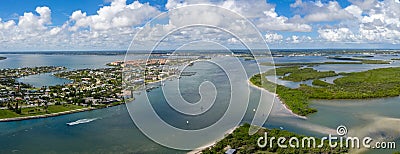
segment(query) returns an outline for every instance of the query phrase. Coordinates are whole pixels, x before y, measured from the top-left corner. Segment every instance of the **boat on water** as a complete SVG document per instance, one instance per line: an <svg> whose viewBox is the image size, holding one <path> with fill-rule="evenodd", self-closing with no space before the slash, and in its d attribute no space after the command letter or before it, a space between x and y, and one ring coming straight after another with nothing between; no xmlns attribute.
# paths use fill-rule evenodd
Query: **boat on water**
<svg viewBox="0 0 400 154"><path fill-rule="evenodd" d="M81 119L73 122L65 123L70 126L81 124L90 122L95 120L98 118L95 118L91 119Z"/></svg>
<svg viewBox="0 0 400 154"><path fill-rule="evenodd" d="M192 76L196 74L196 72L181 72L180 76Z"/></svg>

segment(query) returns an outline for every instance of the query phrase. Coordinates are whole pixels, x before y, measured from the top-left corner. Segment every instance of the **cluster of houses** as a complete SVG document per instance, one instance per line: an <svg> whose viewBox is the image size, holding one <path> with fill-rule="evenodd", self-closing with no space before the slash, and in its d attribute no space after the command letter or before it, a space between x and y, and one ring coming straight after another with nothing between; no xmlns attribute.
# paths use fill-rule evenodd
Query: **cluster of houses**
<svg viewBox="0 0 400 154"><path fill-rule="evenodd" d="M56 74L56 76L70 79L74 81L74 82L65 86L61 91L70 91L74 93L74 95L79 96L83 101L79 103L84 106L90 105L94 105L109 104L116 102L121 102L123 97L122 90L121 69L115 68L104 68L100 69L86 69L68 72Z"/></svg>
<svg viewBox="0 0 400 154"><path fill-rule="evenodd" d="M42 67L26 68L28 67L23 68L7 69L0 69L0 79L7 78L19 78L25 76L38 74L43 73L54 72L63 70L67 69L65 67L47 66L40 66Z"/></svg>
<svg viewBox="0 0 400 154"><path fill-rule="evenodd" d="M63 72L66 67L46 67L24 68L0 70L2 76L0 76L0 108L4 109L11 104L14 105L18 103L20 107L27 107L49 105L57 105L66 103L84 106L95 105L105 105L117 102L122 102L124 95L122 91L122 73L124 73L124 81L135 86L141 86L148 83L162 80L180 73L178 66L185 63L189 63L194 59L180 59L176 60L160 59L151 59L147 60L135 60L124 62L118 61L107 64L116 67L96 69L86 69ZM23 76L49 72L56 72L55 76L72 80L72 83L61 85L37 88L16 81L15 78ZM146 66L144 67L137 67L139 66ZM124 70L128 68L129 71Z"/></svg>
<svg viewBox="0 0 400 154"><path fill-rule="evenodd" d="M19 83L13 78L8 77L6 78L0 78L0 109L7 109L10 105L14 105L18 102L20 107L29 107L70 103L83 106L94 105L105 105L117 102L122 102L123 95L121 93L121 70L117 68L106 68L102 69L94 69L96 70L88 69L65 72L60 72L55 74L56 76L73 80L73 82L68 84L37 88L32 87L23 83Z"/></svg>
<svg viewBox="0 0 400 154"><path fill-rule="evenodd" d="M148 66L155 65L166 65L168 61L167 59L150 59L146 60L130 60L123 62L125 61L118 61L112 62L107 64L110 66L118 66L122 67L131 66L139 66L144 65Z"/></svg>
<svg viewBox="0 0 400 154"><path fill-rule="evenodd" d="M110 63L108 65L124 67L124 81L129 85L136 89L144 84L155 82L162 80L180 73L180 71L178 68L180 64L188 63L194 59L184 58L186 59L159 59L137 60L132 60L124 62L122 61L118 61Z"/></svg>
<svg viewBox="0 0 400 154"><path fill-rule="evenodd" d="M42 67L26 68L4 69L0 69L0 108L4 109L9 103L21 102L31 106L36 105L40 105L48 103L48 101L50 89L46 88L34 89L29 85L22 83L17 82L16 79L17 78L29 75L33 75L41 73L45 73L54 72L58 71L65 70L65 67L45 66L40 66Z"/></svg>

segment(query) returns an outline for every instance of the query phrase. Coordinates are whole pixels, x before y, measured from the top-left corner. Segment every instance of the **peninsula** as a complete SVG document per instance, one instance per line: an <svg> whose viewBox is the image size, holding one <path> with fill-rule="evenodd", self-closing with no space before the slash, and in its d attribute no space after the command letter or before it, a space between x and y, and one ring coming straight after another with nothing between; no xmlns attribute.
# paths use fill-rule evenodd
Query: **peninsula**
<svg viewBox="0 0 400 154"><path fill-rule="evenodd" d="M0 70L0 121L11 121L54 116L96 109L118 105L125 103L125 99L133 100L133 91L138 90L151 90L146 85L161 81L173 76L179 75L181 73L178 69L178 66L188 64L198 58L181 58L172 60L163 59L135 60L125 62L119 61L108 63L109 68L89 69L83 69L67 71L65 67L46 66L30 68L4 69ZM18 82L16 79L21 77L43 73L48 73L53 72L56 77L72 80L73 82L65 85L47 86L37 88L27 84ZM124 71L125 87L131 90L122 90L122 75Z"/></svg>
<svg viewBox="0 0 400 154"><path fill-rule="evenodd" d="M8 69L0 70L1 74L0 81L0 121L10 121L46 117L78 112L115 105L122 103L123 99L120 86L121 84L121 69L117 68L94 69L92 70L86 69L64 72L60 72L66 69L65 67L43 66L43 67ZM28 84L17 82L16 78L30 75L53 72L55 76L66 78L73 80L70 84L36 88Z"/></svg>

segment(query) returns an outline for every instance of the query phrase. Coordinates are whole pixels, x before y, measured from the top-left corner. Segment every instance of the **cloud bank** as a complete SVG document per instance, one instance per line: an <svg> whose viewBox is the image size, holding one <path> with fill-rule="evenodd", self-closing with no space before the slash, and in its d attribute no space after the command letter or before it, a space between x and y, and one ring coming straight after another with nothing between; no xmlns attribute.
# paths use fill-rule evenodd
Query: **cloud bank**
<svg viewBox="0 0 400 154"><path fill-rule="evenodd" d="M168 0L164 8L168 10L192 4L210 4L220 6L238 13L244 16L260 30L266 42L271 46L277 48L284 48L321 47L339 48L346 44L356 44L349 47L358 48L357 44L373 44L377 48L396 47L400 42L400 0L349 0L350 4L344 7L337 1L307 1L297 0L289 6L293 16L285 16L277 12L276 5L260 0L227 0L223 1L207 0ZM204 12L191 11L186 14L172 14L165 22L154 25L144 25L162 12L158 7L136 1L129 3L124 0L114 0L108 5L100 7L95 14L89 15L83 10L75 10L62 25L53 25L51 6L38 6L34 12L25 12L16 19L3 21L0 17L0 51L25 50L123 50L127 49L133 37L138 30L147 30L149 35L142 38L151 40L159 31L166 31L192 20L206 20L213 23L222 22L224 17L212 10ZM202 29L202 30L183 31L176 35L171 43L185 39L189 36L200 38L204 35L213 36L213 30ZM228 43L235 42L235 39L214 33L216 39L224 40ZM228 26L230 23L220 23Z"/></svg>

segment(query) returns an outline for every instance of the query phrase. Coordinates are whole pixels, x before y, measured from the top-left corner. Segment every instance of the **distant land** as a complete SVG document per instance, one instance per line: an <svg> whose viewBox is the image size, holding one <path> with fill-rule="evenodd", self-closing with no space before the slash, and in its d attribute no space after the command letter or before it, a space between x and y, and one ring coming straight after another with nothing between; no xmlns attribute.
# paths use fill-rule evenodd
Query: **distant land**
<svg viewBox="0 0 400 154"><path fill-rule="evenodd" d="M322 54L360 54L364 53L387 54L400 54L400 49L270 49L272 55L290 55L294 53L299 54L309 55L313 55L317 53ZM35 54L56 55L125 55L127 51L125 50L118 50L114 51L0 51L0 54ZM229 53L225 50L185 50L186 53L193 53L200 54L215 53L217 52L222 53ZM243 49L231 49L232 52L236 54L249 54L251 50ZM154 54L171 54L176 50L156 50L151 53ZM135 51L129 51L129 54L148 54L150 51L142 51L139 50ZM254 49L253 52L257 53L265 50L258 49ZM177 53L181 53L184 51L180 51Z"/></svg>

